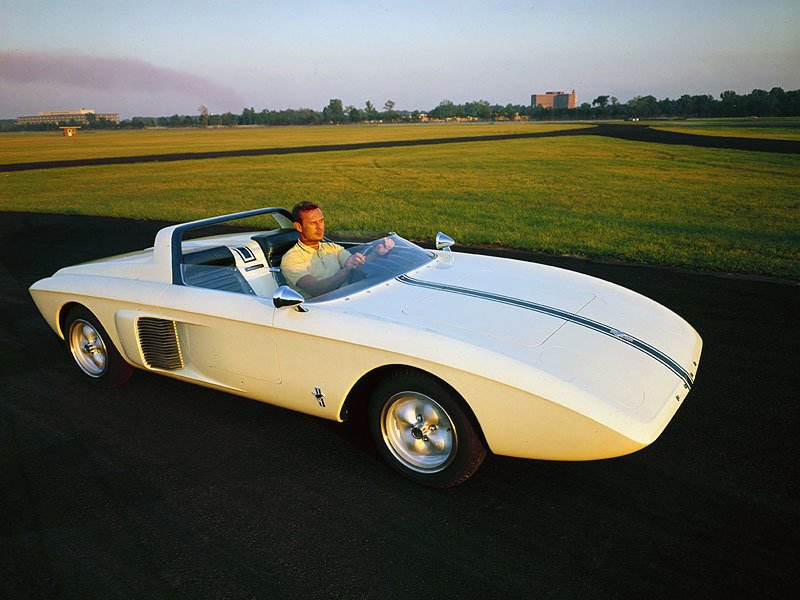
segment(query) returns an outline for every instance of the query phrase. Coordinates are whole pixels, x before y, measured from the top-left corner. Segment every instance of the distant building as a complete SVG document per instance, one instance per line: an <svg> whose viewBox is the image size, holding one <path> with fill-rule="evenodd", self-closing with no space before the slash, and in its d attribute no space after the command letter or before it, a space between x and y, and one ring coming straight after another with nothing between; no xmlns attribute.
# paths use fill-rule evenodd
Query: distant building
<svg viewBox="0 0 800 600"><path fill-rule="evenodd" d="M40 112L35 116L18 116L16 122L17 125L27 125L45 123L57 124L60 122L68 122L73 121L84 124L89 123L88 115L93 115L98 119L105 119L118 124L120 120L118 113L97 113L92 109L81 109L79 110L61 110Z"/></svg>
<svg viewBox="0 0 800 600"><path fill-rule="evenodd" d="M549 91L544 94L533 94L531 97L531 107L541 106L546 109L573 108L577 106L575 90L568 94L561 91Z"/></svg>

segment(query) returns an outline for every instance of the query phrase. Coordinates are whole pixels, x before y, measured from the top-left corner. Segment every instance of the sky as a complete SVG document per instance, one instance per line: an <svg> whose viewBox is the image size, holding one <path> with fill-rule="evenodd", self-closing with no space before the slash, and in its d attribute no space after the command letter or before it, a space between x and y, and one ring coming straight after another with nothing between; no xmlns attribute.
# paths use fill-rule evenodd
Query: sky
<svg viewBox="0 0 800 600"><path fill-rule="evenodd" d="M529 104L531 94L553 90L576 91L579 104L607 94L624 102L637 95L676 98L685 93L718 95L725 89L747 94L754 89L800 89L800 0L658 0L620 0L436 1L370 2L235 0L228 1L0 0L0 119L51 110L87 108L120 114L122 118L196 113L202 104L213 114L244 109L324 108L333 97L362 108L368 100L381 109L387 100L395 101L395 110L430 110L446 98L456 103L485 99L493 104Z"/></svg>

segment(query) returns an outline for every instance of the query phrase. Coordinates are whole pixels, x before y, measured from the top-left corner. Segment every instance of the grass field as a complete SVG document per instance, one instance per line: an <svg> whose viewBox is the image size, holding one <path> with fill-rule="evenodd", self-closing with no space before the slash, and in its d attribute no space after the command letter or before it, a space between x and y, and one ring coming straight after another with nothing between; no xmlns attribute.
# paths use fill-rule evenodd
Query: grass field
<svg viewBox="0 0 800 600"><path fill-rule="evenodd" d="M177 153L291 147L369 142L543 132L578 128L590 126L585 124L567 123L548 124L507 122L492 124L355 125L349 126L221 128L197 129L160 129L129 131L101 131L79 132L75 138L65 138L61 132L12 133L0 135L0 164L12 163Z"/></svg>
<svg viewBox="0 0 800 600"><path fill-rule="evenodd" d="M314 199L324 205L329 228L344 230L393 230L414 240L431 239L440 228L461 243L493 245L548 252L800 279L800 156L641 143L593 136L582 136L339 152L47 170L0 174L0 208L7 210L102 215L179 221L263 206L290 206L300 199ZM192 133L207 144L206 132L179 132L190 146ZM258 130L235 130L237 135L267 135ZM109 133L109 147L121 143ZM348 128L324 128L336 134ZM300 130L298 137L315 134Z"/></svg>
<svg viewBox="0 0 800 600"><path fill-rule="evenodd" d="M691 134L730 137L763 138L767 139L800 140L800 118L768 119L716 119L680 121L666 124L662 121L655 121L645 122L654 129Z"/></svg>

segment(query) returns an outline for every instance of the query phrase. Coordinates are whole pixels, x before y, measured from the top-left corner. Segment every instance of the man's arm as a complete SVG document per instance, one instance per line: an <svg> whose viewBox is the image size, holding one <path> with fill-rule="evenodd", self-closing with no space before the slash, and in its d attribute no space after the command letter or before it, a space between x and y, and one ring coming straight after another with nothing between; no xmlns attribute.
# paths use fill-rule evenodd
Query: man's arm
<svg viewBox="0 0 800 600"><path fill-rule="evenodd" d="M365 259L359 252L350 256L342 269L332 276L322 279L318 279L309 274L305 275L297 280L296 285L307 291L310 295L315 297L328 292L339 288L345 283L351 271L355 269L359 269L364 263Z"/></svg>

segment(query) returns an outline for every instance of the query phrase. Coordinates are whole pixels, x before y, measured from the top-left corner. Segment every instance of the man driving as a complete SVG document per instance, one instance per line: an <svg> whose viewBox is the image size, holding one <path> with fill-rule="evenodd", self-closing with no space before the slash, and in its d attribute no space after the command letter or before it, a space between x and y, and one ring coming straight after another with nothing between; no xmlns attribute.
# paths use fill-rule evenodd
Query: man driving
<svg viewBox="0 0 800 600"><path fill-rule="evenodd" d="M373 256L367 257L360 253L351 254L343 247L334 243L324 241L325 226L323 213L319 206L311 202L303 201L293 207L292 214L293 226L301 234L298 241L281 259L281 270L289 285L308 299L337 289L347 282L352 273L359 270L365 262L377 256L385 256L394 246L394 242L389 238L385 238L377 244Z"/></svg>

